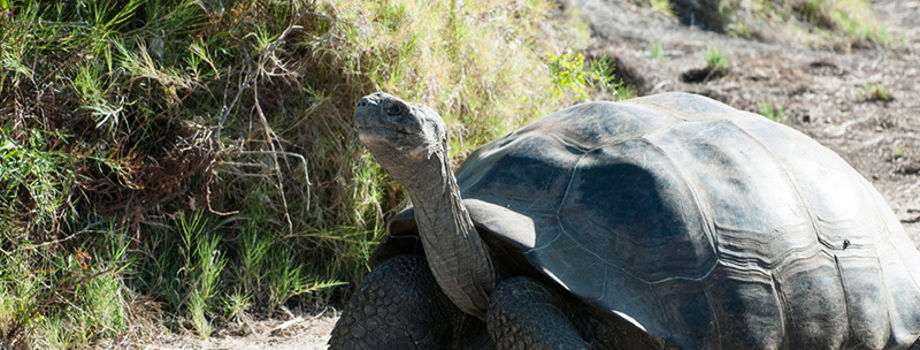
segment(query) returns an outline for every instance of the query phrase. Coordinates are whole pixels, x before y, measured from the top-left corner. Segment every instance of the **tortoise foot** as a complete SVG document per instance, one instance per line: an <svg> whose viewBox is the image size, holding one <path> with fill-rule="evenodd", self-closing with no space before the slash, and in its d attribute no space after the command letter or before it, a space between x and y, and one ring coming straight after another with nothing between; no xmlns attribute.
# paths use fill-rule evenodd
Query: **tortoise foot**
<svg viewBox="0 0 920 350"><path fill-rule="evenodd" d="M501 350L510 349L592 349L592 346L582 339L575 327L553 302L551 294L536 281L523 277L514 277L501 282L491 296L487 320L487 330L497 349Z"/></svg>
<svg viewBox="0 0 920 350"><path fill-rule="evenodd" d="M450 333L451 322L445 322L451 315L449 302L436 283L423 256L403 255L387 260L367 275L347 304L331 335L329 343L330 349L440 349L444 343L451 341Z"/></svg>

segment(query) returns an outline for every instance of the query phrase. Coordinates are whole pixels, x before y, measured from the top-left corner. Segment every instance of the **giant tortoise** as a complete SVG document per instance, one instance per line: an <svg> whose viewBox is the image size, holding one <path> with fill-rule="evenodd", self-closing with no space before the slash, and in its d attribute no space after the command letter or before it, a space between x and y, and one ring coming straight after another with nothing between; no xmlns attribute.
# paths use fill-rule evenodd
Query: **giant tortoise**
<svg viewBox="0 0 920 350"><path fill-rule="evenodd" d="M372 269L346 307L329 340L332 348L460 348L539 349L597 348L754 349L887 349L915 347L920 331L920 255L879 193L838 155L791 128L695 94L669 93L618 102L587 103L561 110L476 150L454 174L449 165L445 124L434 110L381 92L361 98L355 114L360 140L392 177L406 188L415 207L397 215L388 226L388 235L372 256Z"/></svg>

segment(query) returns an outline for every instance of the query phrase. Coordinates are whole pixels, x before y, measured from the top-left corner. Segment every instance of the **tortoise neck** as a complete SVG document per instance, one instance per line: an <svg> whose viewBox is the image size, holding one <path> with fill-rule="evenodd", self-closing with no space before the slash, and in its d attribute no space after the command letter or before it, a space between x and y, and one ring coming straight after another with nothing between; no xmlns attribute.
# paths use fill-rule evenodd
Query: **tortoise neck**
<svg viewBox="0 0 920 350"><path fill-rule="evenodd" d="M438 182L429 182L432 186L427 189L419 190L408 189L415 208L415 216L424 250L430 268L436 280L446 295L463 311L484 320L489 302L488 296L497 284L495 269L490 252L480 237L461 198L459 187L445 155L436 155L440 168Z"/></svg>

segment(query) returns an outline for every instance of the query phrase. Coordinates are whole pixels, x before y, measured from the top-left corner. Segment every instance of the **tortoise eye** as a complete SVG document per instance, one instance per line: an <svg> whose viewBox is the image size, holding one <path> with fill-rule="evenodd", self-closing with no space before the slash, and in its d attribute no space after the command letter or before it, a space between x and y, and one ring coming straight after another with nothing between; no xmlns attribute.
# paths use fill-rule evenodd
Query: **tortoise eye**
<svg viewBox="0 0 920 350"><path fill-rule="evenodd" d="M397 103L393 103L395 104L390 105L385 111L387 115L394 116L400 115L403 111L403 107L399 104Z"/></svg>

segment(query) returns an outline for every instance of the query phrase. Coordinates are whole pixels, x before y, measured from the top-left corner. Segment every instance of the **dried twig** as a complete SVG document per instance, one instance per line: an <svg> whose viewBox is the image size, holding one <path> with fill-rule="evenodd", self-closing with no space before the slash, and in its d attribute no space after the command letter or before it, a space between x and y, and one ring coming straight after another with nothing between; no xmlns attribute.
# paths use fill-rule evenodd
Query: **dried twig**
<svg viewBox="0 0 920 350"><path fill-rule="evenodd" d="M279 35L277 39L266 47L260 55L255 67L249 67L245 79L229 104L225 102L214 135L219 138L220 133L244 91L252 87L254 105L270 148L268 152L258 151L272 156L272 169L278 180L278 188L281 193L281 197L285 218L288 224L288 231L293 233L293 223L288 209L287 198L285 194L282 173L278 161L278 154L298 157L303 164L304 176L307 182L307 209L310 209L310 178L305 158L301 155L284 151L278 136L271 128L259 101L259 93L257 77L261 74L272 76L291 74L284 66L275 54L276 51L290 33L303 28L297 24L311 10L317 1L314 0L298 13L289 26ZM208 210L219 215L232 215L239 211L225 212L217 212L211 206L211 198L210 181L207 183L207 200ZM274 62L274 67L284 70L280 74L275 72L275 68L268 72L265 68L267 61ZM252 153L254 151L240 151L241 154ZM220 164L229 164L227 161Z"/></svg>
<svg viewBox="0 0 920 350"><path fill-rule="evenodd" d="M294 157L299 159L302 165L302 169L304 173L305 181L307 186L306 203L306 209L309 210L310 206L311 191L312 183L309 176L308 164L306 158L302 155L297 153L282 151L246 150L248 151L240 151L239 154L263 154L272 153L289 157Z"/></svg>
<svg viewBox="0 0 920 350"><path fill-rule="evenodd" d="M293 224L289 213L286 195L284 189L282 172L278 163L277 150L275 145L275 141L278 137L271 128L265 116L258 98L258 85L253 85L253 95L254 105L261 122L266 141L268 141L271 152L268 154L272 156L272 169L278 178L277 184L281 197L285 218L288 224L289 232L293 233ZM283 153L283 147L278 141L278 146Z"/></svg>
<svg viewBox="0 0 920 350"><path fill-rule="evenodd" d="M236 214L240 211L236 210L226 212L218 211L214 209L211 204L211 189L210 187L211 181L206 181L206 204L209 211L210 212L220 216L227 216Z"/></svg>
<svg viewBox="0 0 920 350"><path fill-rule="evenodd" d="M284 330L295 324L305 321L306 320L302 317L297 317L295 318L285 322L278 326L273 328L272 330L267 333L272 334Z"/></svg>
<svg viewBox="0 0 920 350"><path fill-rule="evenodd" d="M102 224L99 222L95 222L91 223L82 229L66 237L60 239L56 239L49 241L44 242L37 244L24 246L18 249L21 250L34 250L34 249L65 242L70 240L84 233L93 232L103 232L103 231L91 229L98 226Z"/></svg>
<svg viewBox="0 0 920 350"><path fill-rule="evenodd" d="M281 195L284 214L288 225L289 232L293 232L293 224L288 207L288 203L285 192L283 174L280 167L278 155L293 156L298 157L302 162L307 184L307 209L310 209L310 195L311 187L306 160L302 155L284 151L279 137L270 126L262 109L260 101L257 77L261 75L273 76L289 75L293 73L286 69L284 65L276 55L276 51L290 33L303 28L297 24L303 17L308 14L315 4L315 0L298 12L298 14L276 40L267 46L261 53L255 67L249 67L246 77L231 101L223 106L214 136L218 137L230 114L238 102L240 97L245 90L252 88L254 106L270 149L269 151L259 151L272 157L271 171L277 178L277 185ZM213 211L210 201L210 181L207 186L207 203L210 211L220 215L228 215L236 213L236 211L226 213ZM265 69L268 62L273 63L273 67L270 71ZM254 151L240 151L241 154L251 153ZM277 73L278 68L283 72ZM281 159L287 163L286 158Z"/></svg>
<svg viewBox="0 0 920 350"><path fill-rule="evenodd" d="M226 122L231 112L234 108L243 92L251 86L253 80L261 70L250 68L246 78L230 103L223 106L219 120L218 126L216 127L218 136ZM292 22L282 33L277 39L265 48L262 55L259 60L260 66L263 61L263 57L273 54L280 44L284 43L284 39L294 30L302 28L297 24L306 14L311 13L310 9L316 4L314 0L303 10L299 12Z"/></svg>

